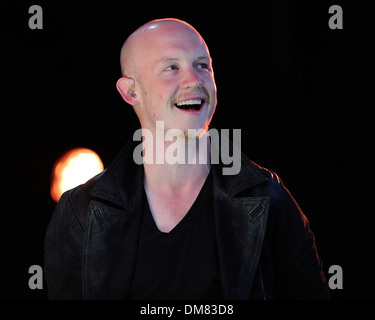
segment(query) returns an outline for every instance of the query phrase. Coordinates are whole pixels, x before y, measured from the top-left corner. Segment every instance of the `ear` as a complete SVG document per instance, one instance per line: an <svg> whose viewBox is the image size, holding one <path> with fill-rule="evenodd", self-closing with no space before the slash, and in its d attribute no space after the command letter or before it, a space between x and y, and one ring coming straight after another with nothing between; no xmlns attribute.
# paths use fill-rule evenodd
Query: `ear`
<svg viewBox="0 0 375 320"><path fill-rule="evenodd" d="M129 104L133 106L137 105L139 104L139 100L135 91L134 79L124 76L117 81L116 86L117 89L125 101Z"/></svg>

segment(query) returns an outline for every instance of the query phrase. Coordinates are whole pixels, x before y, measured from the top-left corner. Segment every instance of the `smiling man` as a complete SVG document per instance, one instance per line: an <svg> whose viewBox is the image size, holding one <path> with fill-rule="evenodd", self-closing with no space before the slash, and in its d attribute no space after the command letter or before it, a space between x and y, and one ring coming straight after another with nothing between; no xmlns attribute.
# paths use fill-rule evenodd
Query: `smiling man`
<svg viewBox="0 0 375 320"><path fill-rule="evenodd" d="M121 153L105 171L84 184L63 194L55 210L47 231L45 243L45 274L50 299L324 299L328 297L325 279L313 236L306 218L290 194L276 174L255 164L241 154L241 169L237 175L222 175L223 163L185 161L180 163L158 162L145 162L140 165L133 160L133 151L138 145L130 140ZM208 128L216 107L216 87L210 54L204 40L192 26L183 21L175 19L162 19L149 22L132 33L125 42L121 51L122 76L117 83L117 89L125 101L132 106L138 117L143 131L151 132L151 141L143 139L143 154L157 155L155 138L170 130L178 132L174 140L163 139L163 156L167 156L167 147L174 143L183 145L190 160L203 154L209 160L211 139Z"/></svg>
<svg viewBox="0 0 375 320"><path fill-rule="evenodd" d="M208 139L207 135L203 136L207 130L216 106L216 88L209 51L204 41L197 31L187 24L181 21L169 19L153 21L141 27L128 38L121 51L121 64L123 77L117 82L117 88L126 102L133 106L141 124L142 129L149 130L154 138L150 145L144 144L145 153L155 153L156 137L161 135L159 131L178 129L183 133L182 137L177 136L177 143L185 144L185 139L196 139L198 136L188 136L192 129L200 130L201 139ZM162 165L156 162L143 164L145 174L144 183L148 201L156 224L161 231L169 233L187 213L197 197L210 171L209 160L202 164L194 164L190 161L174 165ZM199 152L207 152L207 149L201 150L195 145L189 148L186 143L186 154L191 157L199 156ZM165 141L164 151L175 141ZM162 123L162 127L156 124Z"/></svg>

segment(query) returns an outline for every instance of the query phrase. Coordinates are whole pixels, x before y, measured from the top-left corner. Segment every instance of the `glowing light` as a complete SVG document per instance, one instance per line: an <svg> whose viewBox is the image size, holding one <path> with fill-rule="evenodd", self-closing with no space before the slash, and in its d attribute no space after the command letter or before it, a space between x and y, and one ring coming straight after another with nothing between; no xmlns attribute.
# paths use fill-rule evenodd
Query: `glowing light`
<svg viewBox="0 0 375 320"><path fill-rule="evenodd" d="M58 202L62 194L62 193L88 181L91 178L104 170L103 164L99 156L92 150L85 148L75 148L62 155L55 163L52 171L50 192L54 201Z"/></svg>

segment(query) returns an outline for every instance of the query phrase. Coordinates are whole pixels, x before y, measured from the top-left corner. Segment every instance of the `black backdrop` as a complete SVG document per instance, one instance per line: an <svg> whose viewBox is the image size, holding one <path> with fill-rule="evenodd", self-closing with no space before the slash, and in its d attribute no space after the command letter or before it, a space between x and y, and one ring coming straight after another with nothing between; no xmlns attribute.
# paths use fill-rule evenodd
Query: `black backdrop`
<svg viewBox="0 0 375 320"><path fill-rule="evenodd" d="M218 91L218 106L212 124L216 128L242 129L242 149L254 162L277 172L310 221L327 277L329 265L342 266L344 290L330 291L334 299L374 297L372 271L374 267L372 256L374 239L372 210L366 205L370 200L365 195L369 181L365 153L371 146L365 140L371 117L364 77L368 75L369 39L362 34L368 29L360 18L365 8L336 1L259 1L237 1L226 2L134 1L70 1L2 2L1 7L1 133L1 274L3 278L0 297L4 299L46 299L46 290L31 290L28 286L28 268L35 264L43 266L43 243L45 230L55 205L49 194L50 175L54 162L66 150L79 146L91 148L99 154L107 167L138 126L138 121L130 106L126 105L116 90L115 83L120 76L119 51L125 38L140 25L152 19L170 17L182 19L192 24L206 40L211 53ZM341 3L344 13L344 29L332 31L328 26L328 7ZM34 3L43 8L43 30L30 30L28 9Z"/></svg>

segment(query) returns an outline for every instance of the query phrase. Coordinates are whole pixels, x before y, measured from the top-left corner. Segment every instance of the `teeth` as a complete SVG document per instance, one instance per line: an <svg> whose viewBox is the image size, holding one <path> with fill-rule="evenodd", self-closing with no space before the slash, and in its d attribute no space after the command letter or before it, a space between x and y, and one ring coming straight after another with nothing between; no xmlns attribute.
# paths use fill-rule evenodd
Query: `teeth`
<svg viewBox="0 0 375 320"><path fill-rule="evenodd" d="M181 101L175 104L178 106L187 105L192 105L201 104L202 100L200 99L196 99L194 100L189 100Z"/></svg>

